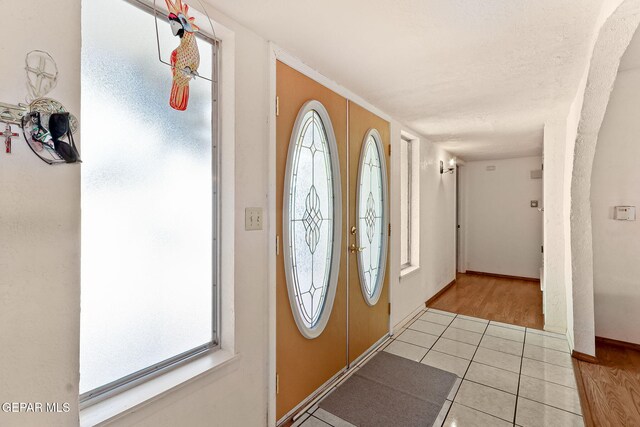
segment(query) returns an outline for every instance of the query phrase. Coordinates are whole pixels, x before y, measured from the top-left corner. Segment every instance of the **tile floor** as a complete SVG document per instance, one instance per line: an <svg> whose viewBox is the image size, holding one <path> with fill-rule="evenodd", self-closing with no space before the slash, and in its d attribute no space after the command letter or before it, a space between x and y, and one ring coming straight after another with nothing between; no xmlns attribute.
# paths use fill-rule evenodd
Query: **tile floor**
<svg viewBox="0 0 640 427"><path fill-rule="evenodd" d="M518 426L524 427L563 426L584 426L582 414L567 342L563 335L465 316L427 308L419 313L396 331L393 338L379 351L385 351L454 373L459 377L433 426L481 427ZM296 422L293 426L312 427L353 427L352 425L320 409L315 405Z"/></svg>

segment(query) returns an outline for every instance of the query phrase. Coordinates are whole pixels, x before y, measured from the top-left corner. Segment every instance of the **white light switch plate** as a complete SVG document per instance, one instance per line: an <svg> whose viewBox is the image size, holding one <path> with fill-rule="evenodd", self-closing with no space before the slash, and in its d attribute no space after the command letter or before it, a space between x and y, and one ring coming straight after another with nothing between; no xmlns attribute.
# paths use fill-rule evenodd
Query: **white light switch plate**
<svg viewBox="0 0 640 427"><path fill-rule="evenodd" d="M250 208L245 208L245 230L262 230L263 226L263 212L262 208L258 207L254 207Z"/></svg>
<svg viewBox="0 0 640 427"><path fill-rule="evenodd" d="M636 221L636 210L635 206L614 206L614 220L632 221Z"/></svg>

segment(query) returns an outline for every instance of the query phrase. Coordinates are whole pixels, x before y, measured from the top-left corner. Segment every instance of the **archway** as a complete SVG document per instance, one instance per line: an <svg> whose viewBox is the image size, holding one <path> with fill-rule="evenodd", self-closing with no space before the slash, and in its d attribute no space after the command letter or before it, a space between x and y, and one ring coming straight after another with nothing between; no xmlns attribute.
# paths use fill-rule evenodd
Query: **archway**
<svg viewBox="0 0 640 427"><path fill-rule="evenodd" d="M640 22L640 0L625 0L615 10L601 28L593 50L573 154L573 171L571 181L571 208L570 212L572 287L575 351L595 356L595 329L591 205L590 201L592 168L599 133L616 78L620 61L628 46Z"/></svg>

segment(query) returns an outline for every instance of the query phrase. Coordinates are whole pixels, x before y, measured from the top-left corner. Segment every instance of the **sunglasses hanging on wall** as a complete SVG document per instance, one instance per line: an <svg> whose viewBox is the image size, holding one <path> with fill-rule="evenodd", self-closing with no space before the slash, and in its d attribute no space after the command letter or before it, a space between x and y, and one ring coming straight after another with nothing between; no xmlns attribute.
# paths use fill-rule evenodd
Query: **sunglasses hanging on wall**
<svg viewBox="0 0 640 427"><path fill-rule="evenodd" d="M58 73L57 65L51 56L45 52L39 51L33 51L28 53L25 60L28 92L27 104L20 103L16 105L12 104L0 103L0 122L5 123L7 130L0 135L5 137L6 152L10 153L11 138L17 135L11 132L11 125L20 126L24 138L31 151L41 160L50 165L64 164L81 162L73 135L77 131L79 126L76 117L69 113L58 100L43 97L56 86Z"/></svg>

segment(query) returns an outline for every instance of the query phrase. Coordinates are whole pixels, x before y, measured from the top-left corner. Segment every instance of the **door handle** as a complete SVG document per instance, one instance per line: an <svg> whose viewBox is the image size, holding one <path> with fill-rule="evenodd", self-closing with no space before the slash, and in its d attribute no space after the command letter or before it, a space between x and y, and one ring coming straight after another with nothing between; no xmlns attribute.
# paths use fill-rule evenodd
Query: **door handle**
<svg viewBox="0 0 640 427"><path fill-rule="evenodd" d="M366 247L359 247L355 245L357 244L352 243L349 248L349 252L352 253L362 252L365 248Z"/></svg>

